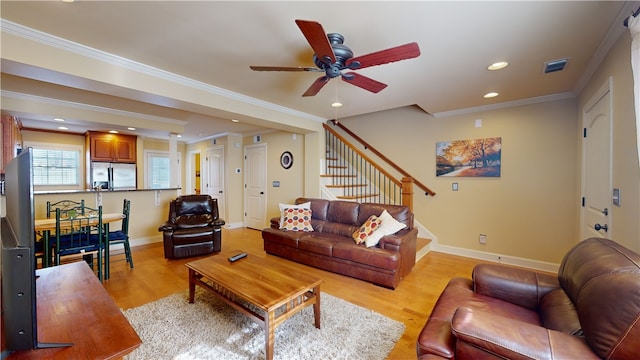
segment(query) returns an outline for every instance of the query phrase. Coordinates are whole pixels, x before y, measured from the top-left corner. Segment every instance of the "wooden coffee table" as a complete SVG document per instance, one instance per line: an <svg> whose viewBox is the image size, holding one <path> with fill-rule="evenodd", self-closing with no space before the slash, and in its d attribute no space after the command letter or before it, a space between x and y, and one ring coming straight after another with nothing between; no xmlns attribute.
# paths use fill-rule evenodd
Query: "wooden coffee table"
<svg viewBox="0 0 640 360"><path fill-rule="evenodd" d="M196 285L208 290L217 295L231 306L263 326L265 333L266 359L273 359L274 336L275 328L281 323L306 307L313 305L315 327L320 329L320 285L323 280L307 274L282 259L248 253L247 257L232 263L227 258L242 251L223 252L218 254L185 264L189 270L189 302L194 303L195 289Z"/></svg>

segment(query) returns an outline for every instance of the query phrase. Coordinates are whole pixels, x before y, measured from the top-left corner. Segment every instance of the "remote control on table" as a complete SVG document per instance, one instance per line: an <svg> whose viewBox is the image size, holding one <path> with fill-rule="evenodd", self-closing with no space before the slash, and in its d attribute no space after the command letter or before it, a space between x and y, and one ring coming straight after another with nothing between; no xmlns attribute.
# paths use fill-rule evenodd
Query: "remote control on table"
<svg viewBox="0 0 640 360"><path fill-rule="evenodd" d="M245 253L241 253L237 254L228 258L228 259L230 262L234 262L243 258L247 257L247 254Z"/></svg>

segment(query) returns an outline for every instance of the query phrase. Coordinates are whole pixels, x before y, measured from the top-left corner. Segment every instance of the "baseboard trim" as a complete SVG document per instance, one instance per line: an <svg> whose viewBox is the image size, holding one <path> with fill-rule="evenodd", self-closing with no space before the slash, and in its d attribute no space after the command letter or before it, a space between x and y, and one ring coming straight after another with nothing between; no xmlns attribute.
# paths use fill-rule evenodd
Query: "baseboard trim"
<svg viewBox="0 0 640 360"><path fill-rule="evenodd" d="M132 247L144 245L153 243L162 242L163 240L162 235L157 235L157 236L138 238L134 239L130 239L130 246Z"/></svg>
<svg viewBox="0 0 640 360"><path fill-rule="evenodd" d="M243 228L244 226L245 225L241 222L236 222L234 223L229 223L224 226L225 228L230 229Z"/></svg>
<svg viewBox="0 0 640 360"><path fill-rule="evenodd" d="M488 252L473 250L450 246L437 244L432 242L430 245L431 251L441 252L449 254L461 256L494 262L523 267L546 272L557 273L559 269L559 264L511 256L507 255Z"/></svg>

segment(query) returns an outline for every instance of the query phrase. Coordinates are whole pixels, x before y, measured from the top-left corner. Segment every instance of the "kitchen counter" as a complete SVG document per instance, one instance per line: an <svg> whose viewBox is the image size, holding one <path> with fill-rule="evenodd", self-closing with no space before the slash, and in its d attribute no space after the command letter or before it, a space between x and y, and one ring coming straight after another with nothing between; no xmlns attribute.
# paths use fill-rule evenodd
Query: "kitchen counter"
<svg viewBox="0 0 640 360"><path fill-rule="evenodd" d="M182 188L157 188L155 189L136 189L114 190L103 190L97 191L92 189L82 190L64 190L42 191L34 191L34 195L51 194L75 194L92 193L96 194L101 193L117 193L126 192L149 191L177 191Z"/></svg>

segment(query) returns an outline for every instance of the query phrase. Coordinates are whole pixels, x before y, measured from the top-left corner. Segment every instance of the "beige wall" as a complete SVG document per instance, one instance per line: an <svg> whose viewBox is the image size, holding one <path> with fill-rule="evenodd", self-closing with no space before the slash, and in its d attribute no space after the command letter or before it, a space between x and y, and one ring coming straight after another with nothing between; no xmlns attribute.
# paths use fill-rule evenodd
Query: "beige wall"
<svg viewBox="0 0 640 360"><path fill-rule="evenodd" d="M560 262L562 254L577 241L575 230L578 193L575 188L577 166L576 161L576 114L575 101L571 99L546 103L440 118L434 118L414 107L405 108L340 120L343 124L437 193L435 197L420 196L420 189L415 189L414 210L417 220L436 236L439 245L555 263ZM438 141L484 138L485 137L502 137L502 175L498 178L435 177L435 148ZM479 234L486 234L488 239L486 246L478 243ZM454 192L451 185L456 181L460 189ZM475 127L475 120L482 120L482 127Z"/></svg>
<svg viewBox="0 0 640 360"><path fill-rule="evenodd" d="M613 138L612 144L613 154L613 170L612 179L614 188L619 188L621 192L621 206L613 206L611 213L612 228L611 235L612 239L635 251L640 253L640 173L638 165L638 159L636 137L635 112L633 108L633 79L630 58L631 36L626 30L609 52L602 64L581 93L578 100L579 121L582 127L582 115L585 105L603 85L611 78L612 82ZM581 156L581 141L578 150Z"/></svg>

